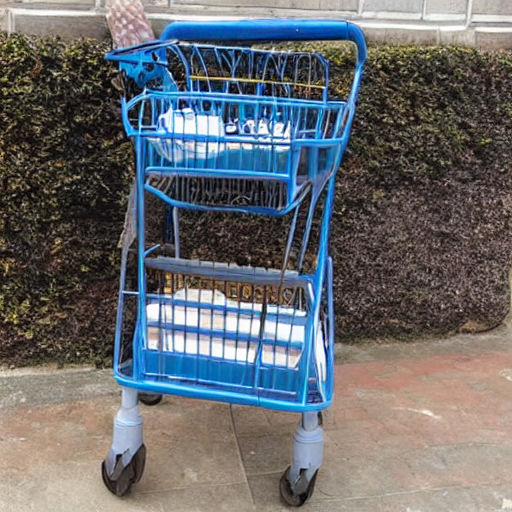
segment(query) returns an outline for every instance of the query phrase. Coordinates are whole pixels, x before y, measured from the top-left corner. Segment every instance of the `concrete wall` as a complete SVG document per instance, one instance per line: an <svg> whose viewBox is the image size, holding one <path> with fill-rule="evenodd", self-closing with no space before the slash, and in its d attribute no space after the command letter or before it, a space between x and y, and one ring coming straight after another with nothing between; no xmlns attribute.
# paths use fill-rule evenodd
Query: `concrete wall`
<svg viewBox="0 0 512 512"><path fill-rule="evenodd" d="M272 17L344 18L353 20L361 26L370 41L379 42L433 44L455 44L480 47L485 49L512 48L512 0L145 0L147 13L157 33L170 21L181 19ZM20 0L8 2L0 0L0 29L41 35L58 34L65 38L83 37L102 38L109 37L104 18L104 0L53 0L46 2L39 0Z"/></svg>

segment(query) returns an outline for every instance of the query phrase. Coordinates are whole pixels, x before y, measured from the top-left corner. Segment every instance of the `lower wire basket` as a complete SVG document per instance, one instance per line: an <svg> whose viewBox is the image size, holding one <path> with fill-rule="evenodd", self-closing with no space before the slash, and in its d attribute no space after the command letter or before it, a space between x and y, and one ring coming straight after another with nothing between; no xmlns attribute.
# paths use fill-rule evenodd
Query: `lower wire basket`
<svg viewBox="0 0 512 512"><path fill-rule="evenodd" d="M184 264L182 260L174 260L175 268L169 271L169 258L161 258L166 260L166 270L152 269L157 275L151 282L158 287L159 293L148 293L145 311L147 331L142 330L140 314L133 342L132 357L118 366L118 372L165 392L166 385L170 392L180 392L180 387L187 388L193 387L200 396L200 389L229 394L229 401L237 393L239 403L251 403L274 399L276 407L303 401L305 395L310 403L324 403L328 397L322 396L327 376L328 341L320 324L313 325L307 281L293 272L281 272L233 265L214 269L215 264L202 262L200 266ZM138 369L133 369L135 359Z"/></svg>
<svg viewBox="0 0 512 512"><path fill-rule="evenodd" d="M160 302L151 303L146 307L148 324L147 349L196 355L254 364L258 356L263 364L289 368L296 368L300 360L304 343L307 316L305 310L296 310L292 308L271 306L267 307L267 317L264 321L253 316L255 311L261 312L262 306L246 302L227 301L222 292L196 289L181 289L171 299L187 301L198 306L174 306ZM322 349L323 343L320 335L317 345L316 362L325 374L325 355ZM214 304L225 306L225 311L209 309ZM264 340L260 355L260 339ZM165 329L167 325L172 325L173 329ZM209 331L209 335L199 333Z"/></svg>

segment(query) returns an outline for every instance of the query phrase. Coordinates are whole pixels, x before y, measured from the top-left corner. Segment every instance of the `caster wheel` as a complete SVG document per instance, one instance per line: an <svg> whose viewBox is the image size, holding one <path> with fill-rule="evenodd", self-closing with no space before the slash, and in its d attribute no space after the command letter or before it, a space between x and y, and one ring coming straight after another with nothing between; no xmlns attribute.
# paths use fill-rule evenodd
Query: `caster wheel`
<svg viewBox="0 0 512 512"><path fill-rule="evenodd" d="M146 449L144 445L142 445L133 457L127 466L122 467L122 454L117 455L116 463L112 474L110 477L107 473L105 462L104 460L102 464L102 475L103 481L108 490L117 496L122 497L130 491L132 484L138 482L142 476L144 470L146 453Z"/></svg>
<svg viewBox="0 0 512 512"><path fill-rule="evenodd" d="M139 400L144 404L148 406L151 406L156 405L162 401L163 396L162 394L152 393L139 393L138 396Z"/></svg>
<svg viewBox="0 0 512 512"><path fill-rule="evenodd" d="M301 471L297 482L295 486L295 491L293 491L288 478L290 467L288 467L280 479L280 491L281 497L286 504L293 507L299 507L305 504L309 500L313 493L318 470L314 474L308 483L306 479L306 469L301 469Z"/></svg>

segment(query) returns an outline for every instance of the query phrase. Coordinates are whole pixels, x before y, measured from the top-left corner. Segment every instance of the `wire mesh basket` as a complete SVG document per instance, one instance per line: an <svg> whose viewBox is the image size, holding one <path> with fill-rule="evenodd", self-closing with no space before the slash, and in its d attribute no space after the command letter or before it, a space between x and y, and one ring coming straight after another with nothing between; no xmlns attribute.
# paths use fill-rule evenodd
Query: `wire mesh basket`
<svg viewBox="0 0 512 512"><path fill-rule="evenodd" d="M121 60L128 89L140 93L123 103L124 123L129 136L147 138L148 144L142 164L150 177L167 178L163 180L150 179L150 186L158 188L171 204L179 205L185 203L201 208L207 207L288 212L301 197L301 193L308 184L320 188L339 163L341 138L348 119L345 101L327 101L328 64L324 57L317 53L272 51L240 47L225 47L169 42L116 52L116 59ZM262 187L262 181L274 183L271 187ZM179 185L174 177L178 175L182 176Z"/></svg>
<svg viewBox="0 0 512 512"><path fill-rule="evenodd" d="M145 307L147 329L144 345L139 354L139 364L145 378L159 382L211 386L223 391L242 392L256 400L262 397L297 402L301 376L307 367L309 330L313 329L311 283L297 273L211 262L203 262L164 257L157 257L147 261L148 274ZM308 401L321 402L326 396L329 350L329 334L317 324L314 334L312 376L316 385ZM132 376L134 360L130 342L134 327L133 316L131 325L122 325L128 334L125 353L119 358L126 362L121 371L127 376ZM125 296L124 315L133 315L133 300L137 298L137 290Z"/></svg>
<svg viewBox="0 0 512 512"><path fill-rule="evenodd" d="M281 51L257 49L248 47L218 46L171 41L167 41L118 50L111 53L109 58L120 61L125 90L128 97L132 97L141 93L145 90L170 91L220 92L230 94L306 99L327 100L329 78L328 73L328 62L321 54L313 52Z"/></svg>
<svg viewBox="0 0 512 512"><path fill-rule="evenodd" d="M129 135L143 138L146 145L142 158L149 186L160 191L162 198L175 205L186 203L197 206L220 207L273 208L282 213L288 211L300 197L300 193L307 184L321 186L334 170L340 153L339 140L343 126L343 102L306 101L212 93L149 93L138 96L125 105L124 112L125 127Z"/></svg>

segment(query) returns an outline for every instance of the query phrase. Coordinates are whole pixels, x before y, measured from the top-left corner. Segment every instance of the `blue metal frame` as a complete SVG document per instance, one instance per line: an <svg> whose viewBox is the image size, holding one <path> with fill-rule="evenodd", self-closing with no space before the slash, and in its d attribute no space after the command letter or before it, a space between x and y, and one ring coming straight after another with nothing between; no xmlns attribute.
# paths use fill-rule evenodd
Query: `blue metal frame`
<svg viewBox="0 0 512 512"><path fill-rule="evenodd" d="M243 21L175 22L166 27L159 41L111 52L108 58L119 62L130 73L138 66L143 70L142 63L149 63L144 56L144 51L164 48L167 40L220 42L232 40L250 42L297 40L350 40L357 46L357 59L351 91L345 103L333 102L317 102L319 108L329 108L336 104L343 106L342 116L338 120L339 135L330 139L295 140L296 147L337 148L333 155L332 172L313 189L306 231L311 228L312 214L321 191L327 187L321 227L316 270L312 275L300 274L296 279L306 288L309 305L304 327L305 338L296 377L297 393L286 397L286 391L272 395L255 386L232 385L212 380L194 383L163 378L166 374L150 378L146 364L151 364L151 358L145 357L144 348L148 346L147 327L146 258L155 248L147 250L145 246L145 222L144 191L149 190L176 207L198 208L198 206L170 200L146 183L147 167L148 137L157 138L163 136L156 131L144 130L133 126L127 112L139 102L163 95L170 97L181 93L149 91L127 102L123 99L123 118L127 134L134 138L137 158L136 185L138 291L125 290L126 250L123 255L115 347L114 376L121 385L157 393L169 393L197 398L260 406L268 408L299 412L322 410L332 403L333 381L334 341L332 287L332 260L328 254L328 244L335 187L335 176L348 141L366 53L365 37L357 26L345 21L315 20L247 20ZM313 347L322 307L327 311L327 374L327 380L320 387L321 400L310 401L310 378L314 373ZM133 365L130 376L124 373L118 364L120 355L122 312L127 295L136 295L138 303L137 325L133 339ZM234 208L235 210L268 215L282 215L297 207L301 200L295 198L285 210ZM206 364L197 351L195 365ZM255 372L261 370L261 361L257 358L255 362ZM310 167L314 168L316 164L313 151ZM227 142L234 140L227 137L215 140ZM215 170L207 169L209 176L215 176ZM273 103L293 100L271 99ZM247 97L238 97L237 101L248 101ZM191 140L199 140L199 136L190 135ZM287 174L282 178L289 180L294 178ZM188 170L177 168L177 174ZM283 370L284 378L292 378ZM307 232L304 240L307 247Z"/></svg>

